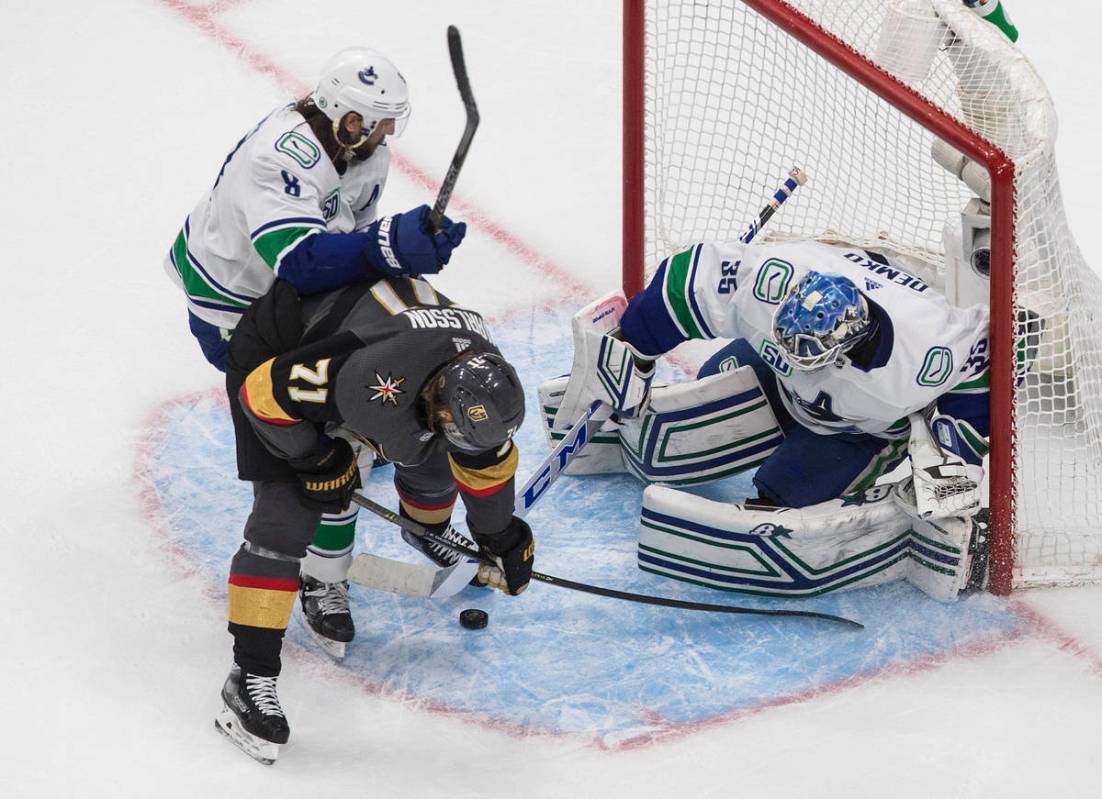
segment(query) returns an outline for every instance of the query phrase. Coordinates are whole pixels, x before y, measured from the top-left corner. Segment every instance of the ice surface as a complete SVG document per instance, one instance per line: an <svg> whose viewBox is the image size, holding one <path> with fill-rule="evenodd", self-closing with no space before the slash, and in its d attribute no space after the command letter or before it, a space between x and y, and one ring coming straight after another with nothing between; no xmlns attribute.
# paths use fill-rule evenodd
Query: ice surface
<svg viewBox="0 0 1102 799"><path fill-rule="evenodd" d="M359 636L344 664L332 664L293 624L280 686L294 733L278 764L265 770L225 743L211 724L230 657L222 596L225 573L248 507L249 487L229 479L229 428L219 382L188 334L181 298L160 269L166 248L234 142L274 105L303 90L324 59L339 46L369 42L387 51L410 81L415 109L382 204L397 211L432 199L463 124L444 44L445 24L459 24L483 121L450 208L472 228L439 287L493 317L506 351L534 367L531 381L566 368L560 321L566 310L616 285L619 260L619 3L422 0L417 3L137 0L0 5L0 78L5 104L3 355L2 531L8 590L0 627L0 795L5 797L296 796L325 792L386 797L732 796L979 797L1092 796L1101 792L1097 757L1102 701L1102 588L1031 592L1009 602L981 596L945 609L898 585L799 604L852 616L869 625L863 635L794 621L732 619L625 605L536 584L517 601L473 591L438 606L353 590ZM1070 220L1089 263L1102 264L1096 32L1102 14L1087 0L1050 4L1013 0L1010 11L1062 114L1058 152ZM635 569L632 516L640 487L626 478L563 480L534 514L541 571L638 592L753 605L754 601L663 580ZM361 545L393 557L417 558L387 527L361 521ZM456 617L468 605L491 612L486 631L464 632ZM524 430L522 473L541 451L533 421ZM380 501L394 502L383 473L369 487Z"/></svg>
<svg viewBox="0 0 1102 799"><path fill-rule="evenodd" d="M565 478L542 497L528 518L537 534L538 568L549 574L626 591L750 607L812 610L852 617L868 625L863 633L801 619L765 619L683 611L600 598L537 583L519 600L474 587L446 602L432 602L359 589L353 591L358 637L341 666L376 690L518 731L580 736L606 748L633 746L791 696L826 690L845 682L980 644L995 647L1020 635L1024 623L1006 603L981 595L952 606L937 604L909 586L895 585L803 601L782 602L692 587L641 572L636 567L637 520L642 485L630 477ZM237 547L250 497L235 480L232 430L224 398L210 394L199 401L171 402L150 432L153 485L172 547L200 566L212 598L221 602L229 559ZM523 377L554 373L571 358L565 315L540 312L495 327L495 339ZM421 560L391 525L365 513L357 537L369 551L391 558ZM522 475L531 472L547 450L538 424L526 424L519 439ZM386 505L397 506L390 467L373 471L365 493ZM457 625L458 610L473 605L489 611L492 621L487 631L473 635ZM528 419L539 419L534 389L528 398ZM290 639L309 645L308 635L296 625Z"/></svg>

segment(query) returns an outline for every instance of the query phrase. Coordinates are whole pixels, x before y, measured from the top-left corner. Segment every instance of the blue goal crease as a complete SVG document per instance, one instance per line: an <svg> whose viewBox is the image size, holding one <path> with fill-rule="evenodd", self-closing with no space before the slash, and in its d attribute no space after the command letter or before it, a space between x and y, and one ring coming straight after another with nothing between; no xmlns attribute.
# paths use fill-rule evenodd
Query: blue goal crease
<svg viewBox="0 0 1102 799"><path fill-rule="evenodd" d="M642 485L629 475L562 478L527 516L537 539L536 569L551 575L625 591L706 602L768 608L789 607L847 616L867 625L861 633L803 620L692 612L613 600L535 583L519 598L471 587L444 603L352 588L357 637L340 666L384 690L515 729L579 736L599 744L652 736L656 721L692 726L894 668L1014 635L1023 623L1004 602L988 595L971 596L951 606L936 603L908 585L898 583L801 600L783 600L733 594L664 578L638 569L637 544ZM214 394L158 415L152 481L176 550L186 552L215 595L224 595L224 581L252 501L248 487L236 479L232 427L225 402ZM518 486L547 453L535 388L544 379L567 372L571 362L570 312L540 309L512 316L495 327L497 342L528 385L528 420L517 438L521 457ZM424 562L391 525L367 514L359 515L356 549L412 562ZM747 474L691 490L714 499L742 499L750 486ZM396 506L390 468L374 469L363 492L386 506ZM469 632L458 624L458 613L471 606L489 612L488 628ZM295 620L287 637L305 648L317 648Z"/></svg>

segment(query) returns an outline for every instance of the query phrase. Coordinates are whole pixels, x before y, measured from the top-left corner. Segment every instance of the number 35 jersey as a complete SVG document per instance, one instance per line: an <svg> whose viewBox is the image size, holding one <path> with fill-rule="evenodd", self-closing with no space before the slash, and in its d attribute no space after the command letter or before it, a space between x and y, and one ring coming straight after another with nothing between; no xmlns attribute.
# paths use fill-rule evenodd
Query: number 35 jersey
<svg viewBox="0 0 1102 799"><path fill-rule="evenodd" d="M982 304L959 310L934 288L877 253L808 241L794 241L773 244L701 243L666 259L645 291L632 300L621 322L625 340L647 354L657 355L688 339L745 338L776 376L783 403L797 421L819 434L866 433L891 438L907 434L907 414L920 410L954 388L987 385L989 309ZM787 293L811 270L848 277L868 300L877 331L839 363L812 371L798 371L788 362L773 336L772 319Z"/></svg>
<svg viewBox="0 0 1102 799"><path fill-rule="evenodd" d="M273 111L239 142L226 158L213 186L188 216L171 249L165 267L171 279L186 292L189 310L202 319L220 328L233 329L246 307L268 290L279 275L280 261L306 237L320 232L345 233L364 230L373 220L389 169L390 153L384 142L367 159L352 160L340 175L302 115L289 105Z"/></svg>

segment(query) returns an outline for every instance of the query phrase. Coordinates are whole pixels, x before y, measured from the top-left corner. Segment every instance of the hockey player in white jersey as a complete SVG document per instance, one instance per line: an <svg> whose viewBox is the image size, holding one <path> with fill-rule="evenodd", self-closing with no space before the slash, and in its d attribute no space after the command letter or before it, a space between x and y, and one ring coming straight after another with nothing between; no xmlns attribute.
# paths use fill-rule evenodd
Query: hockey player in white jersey
<svg viewBox="0 0 1102 799"><path fill-rule="evenodd" d="M810 241L769 244L699 243L664 260L646 289L624 307L622 299L595 303L576 317L574 377L544 384L541 400L558 409L553 427L567 427L591 399L602 399L622 417L617 446L595 447L588 471L616 471L619 466L650 482L690 484L758 466L753 481L757 494L747 504L719 503L663 487L649 487L644 496L639 562L643 569L715 587L789 596L802 596L905 577L940 599L954 599L970 577L980 580L980 557L971 564L968 549L980 500L980 463L987 450L988 311L984 305L956 309L932 286L880 253ZM688 339L733 338L701 368L697 382L650 390L654 360ZM911 454L913 476L892 487L875 485Z"/></svg>
<svg viewBox="0 0 1102 799"><path fill-rule="evenodd" d="M409 94L405 79L385 56L365 47L339 51L326 64L311 95L274 110L246 134L226 157L211 188L186 219L164 263L169 277L185 292L190 327L208 361L224 373L226 369L226 343L245 310L281 277L304 296L366 279L440 272L464 237L466 226L443 217L438 230L428 230L428 205L380 218L377 213L391 163L387 137L400 135L410 116ZM330 653L340 657L354 633L345 580L351 560L356 511L324 515L303 565L302 606L311 630Z"/></svg>

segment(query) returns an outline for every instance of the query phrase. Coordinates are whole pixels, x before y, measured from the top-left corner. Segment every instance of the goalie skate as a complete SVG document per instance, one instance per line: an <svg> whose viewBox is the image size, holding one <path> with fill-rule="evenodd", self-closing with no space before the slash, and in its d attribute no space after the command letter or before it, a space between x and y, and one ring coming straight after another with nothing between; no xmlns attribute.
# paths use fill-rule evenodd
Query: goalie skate
<svg viewBox="0 0 1102 799"><path fill-rule="evenodd" d="M234 665L222 689L223 708L215 720L215 728L246 754L261 763L271 766L278 758L280 745L288 740L289 730L275 693L275 679L244 675L246 685L242 688L242 671Z"/></svg>

